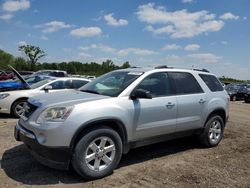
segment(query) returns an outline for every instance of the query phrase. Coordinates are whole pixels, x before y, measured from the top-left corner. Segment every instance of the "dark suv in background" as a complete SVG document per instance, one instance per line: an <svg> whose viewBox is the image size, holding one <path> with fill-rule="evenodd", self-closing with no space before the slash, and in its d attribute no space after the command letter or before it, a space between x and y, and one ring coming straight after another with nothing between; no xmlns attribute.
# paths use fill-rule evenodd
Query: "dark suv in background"
<svg viewBox="0 0 250 188"><path fill-rule="evenodd" d="M245 93L244 100L246 103L250 103L250 84L248 84L245 89Z"/></svg>
<svg viewBox="0 0 250 188"><path fill-rule="evenodd" d="M244 100L244 96L245 98L247 84L230 84L226 86L225 89L230 97L230 100L233 101L240 100Z"/></svg>

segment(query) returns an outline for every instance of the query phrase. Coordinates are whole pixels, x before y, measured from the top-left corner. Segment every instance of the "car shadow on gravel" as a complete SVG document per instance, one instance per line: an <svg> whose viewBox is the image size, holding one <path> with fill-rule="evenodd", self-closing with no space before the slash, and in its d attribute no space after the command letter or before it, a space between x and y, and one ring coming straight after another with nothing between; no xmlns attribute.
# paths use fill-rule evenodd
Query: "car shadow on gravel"
<svg viewBox="0 0 250 188"><path fill-rule="evenodd" d="M35 160L30 154L26 147L22 144L5 151L2 157L1 163L1 167L9 178L21 183L31 185L47 185L58 184L62 183L65 184L84 183L85 181L75 172L71 169L67 171L56 170L42 165ZM165 156L181 152L192 149L198 149L202 147L193 136L181 139L170 141L160 143L131 150L128 154L124 155L123 156L119 165L118 168L135 164Z"/></svg>
<svg viewBox="0 0 250 188"><path fill-rule="evenodd" d="M14 115L0 113L0 119L18 119L13 116Z"/></svg>

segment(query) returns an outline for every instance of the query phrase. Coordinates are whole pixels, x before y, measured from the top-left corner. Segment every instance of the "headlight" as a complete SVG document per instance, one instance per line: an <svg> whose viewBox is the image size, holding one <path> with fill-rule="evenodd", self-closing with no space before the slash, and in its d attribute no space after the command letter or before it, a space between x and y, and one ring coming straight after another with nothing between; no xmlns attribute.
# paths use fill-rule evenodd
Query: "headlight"
<svg viewBox="0 0 250 188"><path fill-rule="evenodd" d="M1 94L0 95L0 100L5 98L9 96L11 94L5 93Z"/></svg>
<svg viewBox="0 0 250 188"><path fill-rule="evenodd" d="M47 122L61 122L65 121L72 111L73 110L73 106L69 106L71 107L55 107L49 108L45 110L41 113L37 119L36 123L41 124Z"/></svg>

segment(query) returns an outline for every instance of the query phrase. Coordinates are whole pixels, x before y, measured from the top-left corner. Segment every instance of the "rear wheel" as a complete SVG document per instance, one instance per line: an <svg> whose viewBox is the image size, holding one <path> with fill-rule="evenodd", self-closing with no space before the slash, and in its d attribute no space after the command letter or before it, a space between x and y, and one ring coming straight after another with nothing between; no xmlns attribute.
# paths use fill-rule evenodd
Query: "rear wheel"
<svg viewBox="0 0 250 188"><path fill-rule="evenodd" d="M101 178L108 175L112 173L117 166L121 158L122 154L122 142L120 137L118 133L111 129L106 127L104 128L97 129L87 133L77 144L73 156L72 163L73 167L78 173L80 175L86 179L96 179Z"/></svg>
<svg viewBox="0 0 250 188"><path fill-rule="evenodd" d="M24 105L27 101L27 99L21 99L15 102L14 103L12 106L11 110L13 115L17 118L21 118L20 117L24 112Z"/></svg>
<svg viewBox="0 0 250 188"><path fill-rule="evenodd" d="M217 115L212 115L208 120L205 125L204 131L203 132L200 136L200 141L205 145L208 147L212 147L217 146L220 142L223 136L224 127L224 123L221 117Z"/></svg>

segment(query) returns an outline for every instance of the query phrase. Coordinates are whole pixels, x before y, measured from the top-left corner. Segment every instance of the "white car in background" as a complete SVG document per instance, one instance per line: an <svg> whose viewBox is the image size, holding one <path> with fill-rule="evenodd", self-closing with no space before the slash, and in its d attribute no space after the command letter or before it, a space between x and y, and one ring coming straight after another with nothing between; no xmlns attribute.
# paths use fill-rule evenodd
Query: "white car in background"
<svg viewBox="0 0 250 188"><path fill-rule="evenodd" d="M91 81L89 79L79 78L72 78L68 77L62 78L55 78L51 77L53 78L43 80L32 85L28 88L27 89L10 91L0 92L0 113L11 114L12 114L16 117L20 117L24 111L24 105L29 97L31 97L49 92L53 92L65 90L65 91L75 89L77 89Z"/></svg>

